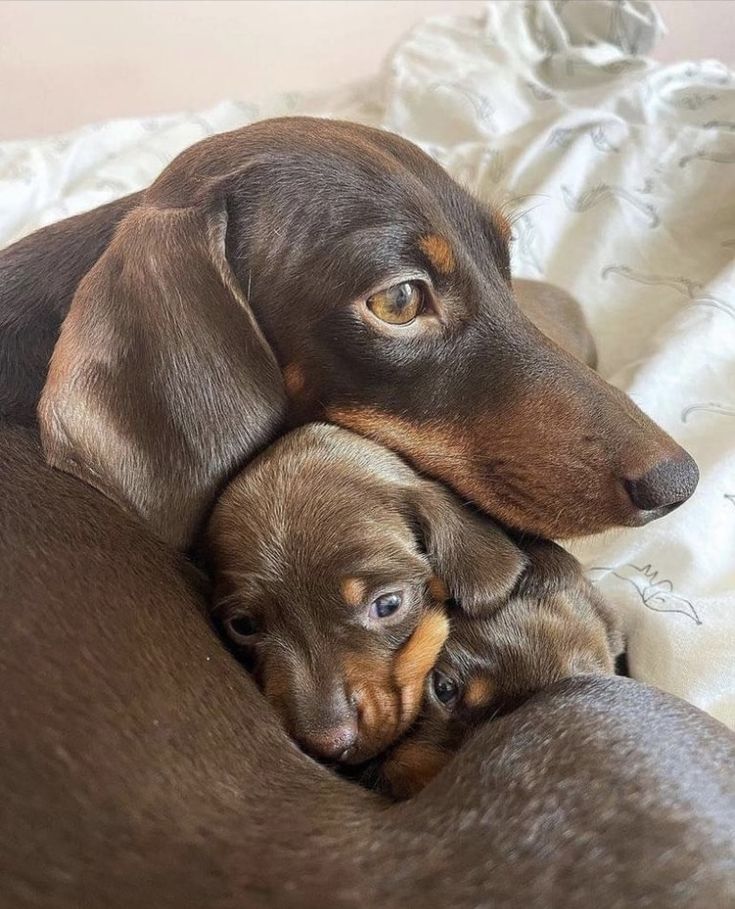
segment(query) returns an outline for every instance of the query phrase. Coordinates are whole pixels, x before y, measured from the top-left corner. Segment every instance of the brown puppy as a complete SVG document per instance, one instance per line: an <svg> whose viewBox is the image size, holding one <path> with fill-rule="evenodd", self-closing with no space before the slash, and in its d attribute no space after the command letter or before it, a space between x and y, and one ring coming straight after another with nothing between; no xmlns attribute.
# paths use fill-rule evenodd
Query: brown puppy
<svg viewBox="0 0 735 909"><path fill-rule="evenodd" d="M215 507L206 535L217 583L216 619L230 641L249 657L263 690L293 737L308 751L321 757L357 764L381 752L409 727L419 711L426 677L432 669L448 631L443 607L447 586L470 614L486 613L508 596L526 562L521 552L496 525L469 512L453 495L435 483L421 478L391 451L337 427L314 423L288 434L268 449L231 482Z"/></svg>
<svg viewBox="0 0 735 909"><path fill-rule="evenodd" d="M551 537L598 531L613 525L645 523L682 503L696 487L697 469L690 457L626 398L544 336L518 309L509 280L508 223L477 203L420 149L389 133L341 122L297 118L266 121L206 140L182 153L147 190L24 239L0 255L0 412L16 420L32 420L43 366L54 352L39 412L44 445L50 463L82 478L148 521L160 537L180 547L189 545L215 494L234 471L287 426L323 418L378 440L509 526Z"/></svg>
<svg viewBox="0 0 735 909"><path fill-rule="evenodd" d="M520 583L503 605L485 616L470 616L459 608L452 611L449 635L436 666L427 682L423 709L415 726L384 760L378 760L366 773L366 780L400 798L414 795L439 772L474 730L488 720L512 711L534 694L563 679L583 675L613 675L616 657L622 652L622 636L614 612L584 576L580 565L572 556L553 543L537 542L523 546L530 559Z"/></svg>

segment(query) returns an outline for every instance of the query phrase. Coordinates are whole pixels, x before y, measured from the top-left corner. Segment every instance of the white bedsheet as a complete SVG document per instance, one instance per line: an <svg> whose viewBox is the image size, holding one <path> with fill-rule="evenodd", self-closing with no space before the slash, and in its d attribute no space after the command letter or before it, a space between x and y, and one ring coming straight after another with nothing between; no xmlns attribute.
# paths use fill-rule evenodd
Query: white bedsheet
<svg viewBox="0 0 735 909"><path fill-rule="evenodd" d="M204 136L273 115L299 112L343 117L386 127L420 144L484 199L512 201L521 215L515 225L514 263L518 276L546 278L570 290L583 302L600 347L602 375L621 388L695 455L703 475L697 495L680 510L643 529L620 531L574 545L574 550L626 618L632 675L679 694L735 727L735 185L735 76L715 60L657 66L644 56L661 31L657 14L646 1L600 4L501 2L489 6L482 20L446 19L423 23L394 50L377 81L323 97L287 95L259 107L230 100L202 113L101 123L49 140L0 144L0 246L38 227L147 185L176 153Z"/></svg>

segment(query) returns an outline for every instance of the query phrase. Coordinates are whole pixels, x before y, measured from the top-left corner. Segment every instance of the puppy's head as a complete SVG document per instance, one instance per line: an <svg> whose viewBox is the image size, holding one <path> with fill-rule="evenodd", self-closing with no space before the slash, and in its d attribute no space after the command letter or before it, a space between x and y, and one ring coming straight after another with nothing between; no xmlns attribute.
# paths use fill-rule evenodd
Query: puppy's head
<svg viewBox="0 0 735 909"><path fill-rule="evenodd" d="M525 562L521 553L496 526L469 513L442 488L421 479L394 454L337 427L313 425L287 435L239 475L224 492L209 523L208 538L218 592L213 614L226 636L248 659L264 692L295 739L309 752L327 759L358 763L382 751L405 731L419 712L425 681L447 636L448 625L442 605L447 591L439 576L464 596L469 606L502 600L515 583Z"/></svg>
<svg viewBox="0 0 735 909"><path fill-rule="evenodd" d="M415 794L440 770L479 724L513 710L531 695L564 678L585 674L613 674L615 658L622 649L622 640L609 607L582 575L581 566L570 556L554 544L535 544L530 568L506 604L488 617L472 617L453 609L450 618L450 634L435 667L426 682L425 699L419 719L407 736L372 771L380 786L400 798Z"/></svg>

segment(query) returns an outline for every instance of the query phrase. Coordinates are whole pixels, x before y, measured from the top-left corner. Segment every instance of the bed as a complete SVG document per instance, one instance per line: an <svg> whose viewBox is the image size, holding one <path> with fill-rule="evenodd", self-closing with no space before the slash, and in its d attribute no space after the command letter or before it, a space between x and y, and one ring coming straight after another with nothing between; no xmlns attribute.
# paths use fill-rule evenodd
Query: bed
<svg viewBox="0 0 735 909"><path fill-rule="evenodd" d="M0 143L0 245L5 245L39 227L146 186L179 151L203 137L269 116L302 113L355 120L395 131L418 143L482 199L508 206L513 213L515 275L549 280L571 291L583 304L599 347L601 374L626 392L697 458L703 478L695 497L678 511L642 529L618 531L570 544L591 577L623 614L631 675L681 696L735 728L735 78L732 71L714 59L659 66L646 57L663 28L655 8L642 0L582 4L544 1L491 3L480 18L429 19L407 36L386 59L379 78L324 95L285 94L259 105L233 99L201 112L101 123L41 141Z"/></svg>

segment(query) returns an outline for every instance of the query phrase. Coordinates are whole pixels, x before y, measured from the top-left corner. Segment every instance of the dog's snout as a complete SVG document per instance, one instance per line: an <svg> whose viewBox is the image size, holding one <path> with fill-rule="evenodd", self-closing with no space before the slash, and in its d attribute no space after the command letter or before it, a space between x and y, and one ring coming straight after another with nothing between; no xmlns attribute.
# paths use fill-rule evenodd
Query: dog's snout
<svg viewBox="0 0 735 909"><path fill-rule="evenodd" d="M673 510L689 499L695 490L699 479L699 472L696 462L686 452L682 452L681 457L669 458L659 462L640 477L626 479L623 484L632 503L639 511L650 512L656 517Z"/></svg>
<svg viewBox="0 0 735 909"><path fill-rule="evenodd" d="M356 718L351 717L345 719L338 725L329 728L310 731L302 735L302 746L304 750L316 757L328 760L339 760L356 744L358 731Z"/></svg>
<svg viewBox="0 0 735 909"><path fill-rule="evenodd" d="M292 735L304 751L316 758L329 761L342 761L358 742L359 734L358 710L336 669L323 667L321 672L303 675L293 693L289 706L289 728Z"/></svg>

